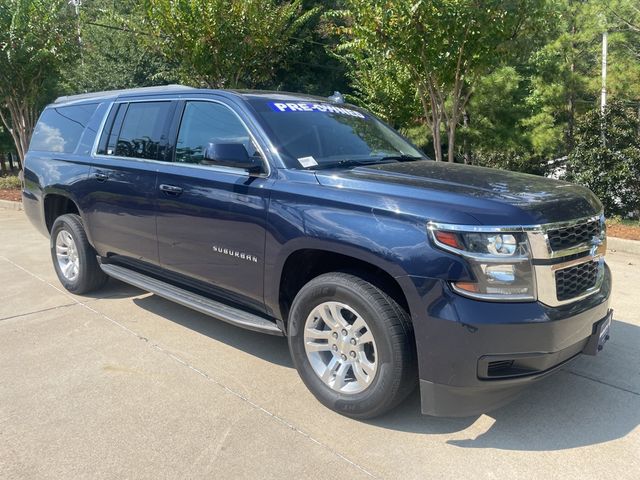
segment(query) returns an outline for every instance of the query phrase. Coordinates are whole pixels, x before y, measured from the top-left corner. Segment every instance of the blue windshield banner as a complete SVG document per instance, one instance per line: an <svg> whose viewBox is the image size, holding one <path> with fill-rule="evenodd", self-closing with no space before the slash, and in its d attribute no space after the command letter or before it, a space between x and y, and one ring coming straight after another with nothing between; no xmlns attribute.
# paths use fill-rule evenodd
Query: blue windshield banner
<svg viewBox="0 0 640 480"><path fill-rule="evenodd" d="M333 113L361 118L367 118L364 114L358 111L347 108L341 107L326 103L298 102L269 102L269 106L276 112L314 112Z"/></svg>

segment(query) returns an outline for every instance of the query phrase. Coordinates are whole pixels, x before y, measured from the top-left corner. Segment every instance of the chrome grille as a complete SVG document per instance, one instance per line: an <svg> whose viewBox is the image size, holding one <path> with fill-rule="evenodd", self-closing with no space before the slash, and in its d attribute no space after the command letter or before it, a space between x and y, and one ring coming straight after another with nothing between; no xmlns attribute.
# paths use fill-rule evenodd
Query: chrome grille
<svg viewBox="0 0 640 480"><path fill-rule="evenodd" d="M551 229L547 231L547 235L550 248L555 252L572 248L582 244L587 244L591 242L594 236L599 236L601 232L600 220L592 220L592 221L555 229Z"/></svg>
<svg viewBox="0 0 640 480"><path fill-rule="evenodd" d="M595 287L598 279L599 265L599 261L589 261L567 268L555 271L556 289L556 296L559 301L568 300L586 293L590 289Z"/></svg>

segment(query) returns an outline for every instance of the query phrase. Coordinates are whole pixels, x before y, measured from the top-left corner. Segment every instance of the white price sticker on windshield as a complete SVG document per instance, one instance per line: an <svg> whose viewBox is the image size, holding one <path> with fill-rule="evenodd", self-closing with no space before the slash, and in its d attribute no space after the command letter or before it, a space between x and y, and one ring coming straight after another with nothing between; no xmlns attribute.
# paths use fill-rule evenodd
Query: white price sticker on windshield
<svg viewBox="0 0 640 480"><path fill-rule="evenodd" d="M307 157L302 157L298 158L299 163L304 167L307 168L315 166L319 165L318 164L318 163L314 158L313 156L305 156Z"/></svg>

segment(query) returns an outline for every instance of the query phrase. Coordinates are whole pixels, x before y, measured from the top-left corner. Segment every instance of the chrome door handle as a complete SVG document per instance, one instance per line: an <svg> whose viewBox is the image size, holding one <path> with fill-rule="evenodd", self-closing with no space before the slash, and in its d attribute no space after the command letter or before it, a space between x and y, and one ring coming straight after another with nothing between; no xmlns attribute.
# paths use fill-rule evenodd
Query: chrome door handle
<svg viewBox="0 0 640 480"><path fill-rule="evenodd" d="M173 185L165 184L161 184L159 187L161 191L171 195L178 195L180 194L184 191L181 187Z"/></svg>
<svg viewBox="0 0 640 480"><path fill-rule="evenodd" d="M97 180L102 182L107 180L109 177L107 173L100 171L96 171L94 174L94 176Z"/></svg>

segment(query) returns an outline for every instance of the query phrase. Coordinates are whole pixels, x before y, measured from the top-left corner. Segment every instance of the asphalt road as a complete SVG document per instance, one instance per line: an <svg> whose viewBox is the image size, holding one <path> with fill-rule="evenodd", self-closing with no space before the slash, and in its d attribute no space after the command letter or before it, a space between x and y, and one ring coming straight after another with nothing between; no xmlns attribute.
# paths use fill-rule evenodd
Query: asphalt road
<svg viewBox="0 0 640 480"><path fill-rule="evenodd" d="M613 252L607 257L615 278L613 305L616 310L610 342L598 357L583 357L522 395L518 400L490 414L463 419L421 417L417 393L388 416L366 422L350 420L325 409L309 394L292 367L285 340L241 330L113 280L102 292L83 298L63 292L51 265L47 240L34 230L21 212L0 210L0 479L66 478L376 478L619 479L640 479L640 257Z"/></svg>

